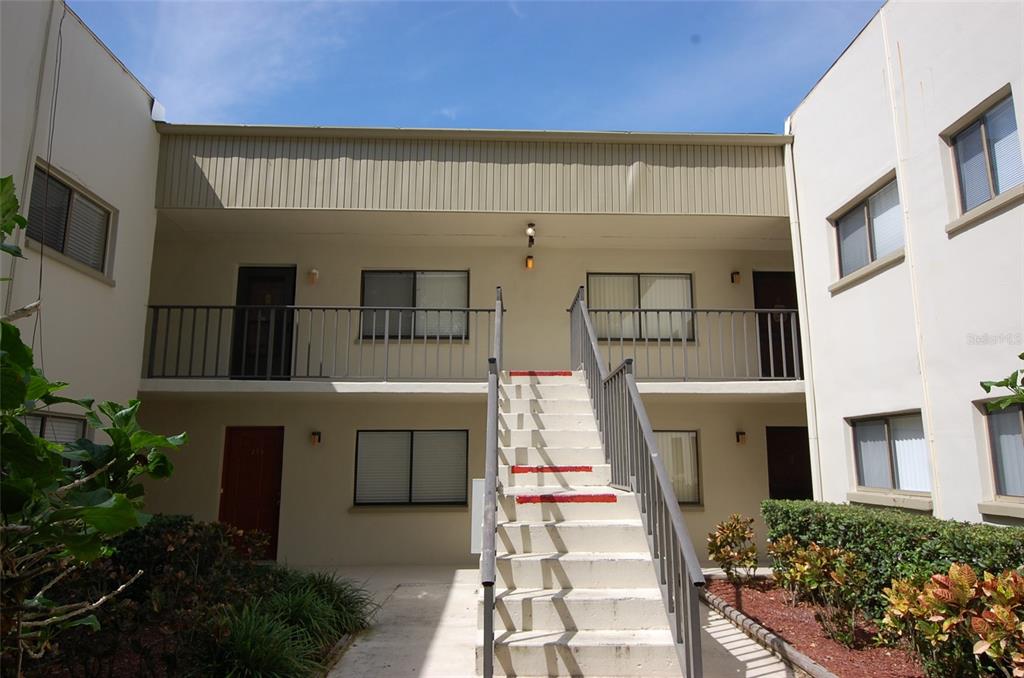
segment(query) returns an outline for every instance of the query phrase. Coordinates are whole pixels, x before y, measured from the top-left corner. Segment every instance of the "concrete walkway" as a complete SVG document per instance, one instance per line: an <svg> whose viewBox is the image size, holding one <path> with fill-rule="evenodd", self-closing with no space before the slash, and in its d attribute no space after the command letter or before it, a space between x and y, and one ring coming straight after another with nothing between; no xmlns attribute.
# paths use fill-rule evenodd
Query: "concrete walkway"
<svg viewBox="0 0 1024 678"><path fill-rule="evenodd" d="M480 633L477 627L478 569L442 566L363 566L336 569L338 575L362 582L382 606L373 628L357 637L329 674L329 678L469 678L475 675L475 646ZM787 678L794 675L783 663L751 640L726 619L702 606L704 674L707 678Z"/></svg>

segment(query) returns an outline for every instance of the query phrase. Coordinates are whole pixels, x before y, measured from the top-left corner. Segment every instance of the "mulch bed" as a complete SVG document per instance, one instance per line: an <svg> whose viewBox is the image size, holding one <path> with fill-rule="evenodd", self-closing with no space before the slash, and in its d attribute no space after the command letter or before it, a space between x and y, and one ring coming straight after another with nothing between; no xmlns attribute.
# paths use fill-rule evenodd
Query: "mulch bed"
<svg viewBox="0 0 1024 678"><path fill-rule="evenodd" d="M923 678L925 674L913 654L897 648L873 646L873 629L866 627L859 630L857 648L849 648L827 637L816 620L813 606L801 603L794 607L789 601L787 594L769 582L762 581L752 582L738 588L729 582L719 580L708 582L708 590L762 625L841 678Z"/></svg>

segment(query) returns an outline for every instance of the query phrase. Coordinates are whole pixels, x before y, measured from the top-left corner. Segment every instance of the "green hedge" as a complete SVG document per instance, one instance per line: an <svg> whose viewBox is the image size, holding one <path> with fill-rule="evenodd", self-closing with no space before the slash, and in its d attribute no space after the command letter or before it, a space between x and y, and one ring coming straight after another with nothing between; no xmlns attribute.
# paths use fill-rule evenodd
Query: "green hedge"
<svg viewBox="0 0 1024 678"><path fill-rule="evenodd" d="M775 539L789 533L804 545L812 541L821 545L844 548L857 554L868 572L872 589L864 592L862 601L865 609L874 617L882 617L885 605L881 590L897 578L923 579L934 573L947 571L951 562L967 563L977 568L994 572L1021 567L1024 563L1024 528L992 526L944 520L897 510L806 501L765 500L760 507L768 530L768 539Z"/></svg>

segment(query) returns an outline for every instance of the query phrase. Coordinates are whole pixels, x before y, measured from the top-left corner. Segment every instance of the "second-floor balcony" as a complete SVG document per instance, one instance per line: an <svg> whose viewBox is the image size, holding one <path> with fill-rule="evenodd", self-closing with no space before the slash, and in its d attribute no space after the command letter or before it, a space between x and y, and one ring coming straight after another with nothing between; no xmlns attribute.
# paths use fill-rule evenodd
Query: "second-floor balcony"
<svg viewBox="0 0 1024 678"><path fill-rule="evenodd" d="M487 359L493 352L496 308L450 308L269 305L154 305L149 307L143 376L150 379L384 381L486 381Z"/></svg>

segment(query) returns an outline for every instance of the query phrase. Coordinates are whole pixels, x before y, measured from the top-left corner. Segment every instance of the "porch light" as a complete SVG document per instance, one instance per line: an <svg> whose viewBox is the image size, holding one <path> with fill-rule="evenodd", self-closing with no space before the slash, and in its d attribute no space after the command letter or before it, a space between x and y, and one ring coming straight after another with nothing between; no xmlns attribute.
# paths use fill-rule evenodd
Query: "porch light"
<svg viewBox="0 0 1024 678"><path fill-rule="evenodd" d="M531 222L528 225L526 229L526 234L528 237L528 247L532 248L534 246L535 242L536 231L535 224Z"/></svg>
<svg viewBox="0 0 1024 678"><path fill-rule="evenodd" d="M311 441L311 445L315 447L319 445L322 441L321 431L312 431L310 437Z"/></svg>
<svg viewBox="0 0 1024 678"><path fill-rule="evenodd" d="M534 267L534 258L532 255L528 255L525 259L525 268L528 270L532 270Z"/></svg>
<svg viewBox="0 0 1024 678"><path fill-rule="evenodd" d="M310 285L315 285L318 281L320 275L318 269L312 267L307 273L307 280Z"/></svg>
<svg viewBox="0 0 1024 678"><path fill-rule="evenodd" d="M739 445L746 445L746 440L747 434L743 431L737 431L735 435L736 439L736 443Z"/></svg>
<svg viewBox="0 0 1024 678"><path fill-rule="evenodd" d="M732 284L739 284L741 280L740 272L734 270L731 274L731 280Z"/></svg>

